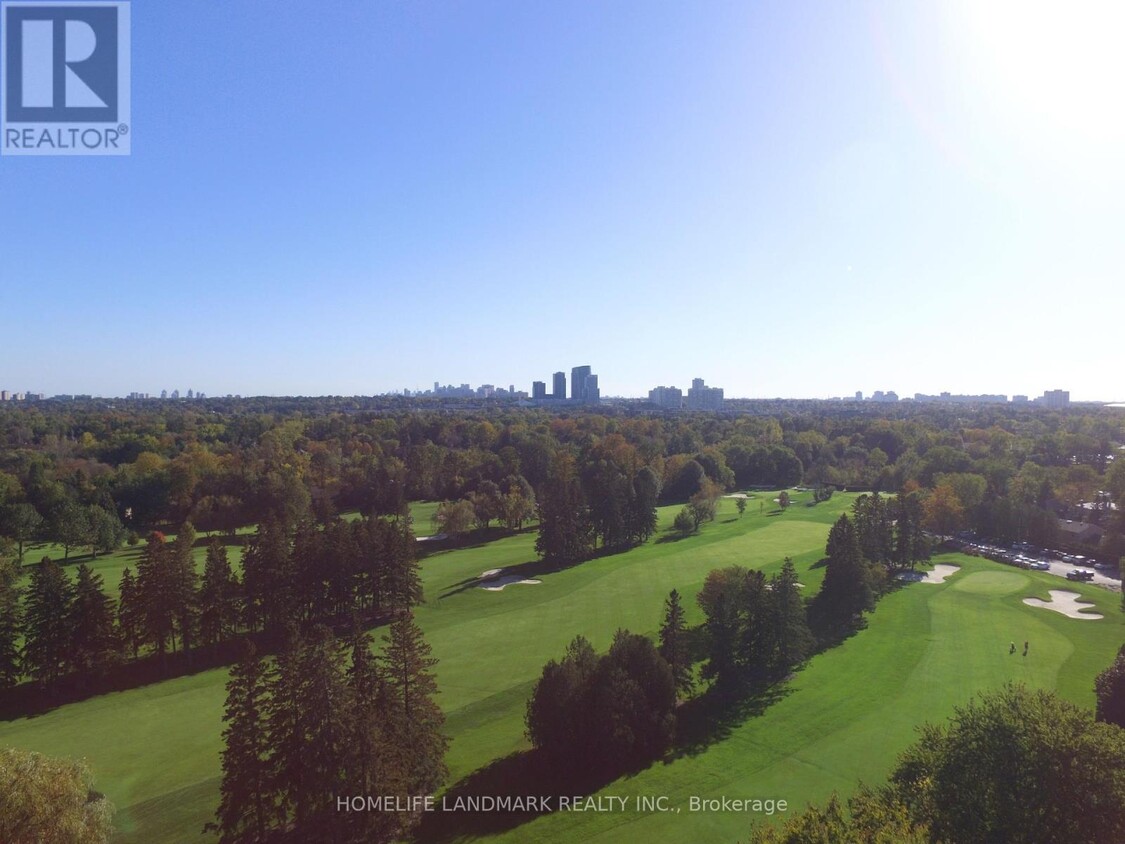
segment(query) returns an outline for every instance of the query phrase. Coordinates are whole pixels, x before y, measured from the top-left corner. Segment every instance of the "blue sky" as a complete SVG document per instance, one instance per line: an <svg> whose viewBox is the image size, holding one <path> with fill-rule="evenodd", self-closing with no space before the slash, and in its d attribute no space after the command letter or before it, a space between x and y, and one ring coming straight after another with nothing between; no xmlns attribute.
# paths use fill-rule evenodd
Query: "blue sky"
<svg viewBox="0 0 1125 844"><path fill-rule="evenodd" d="M493 3L172 3L138 0L133 5L133 156L126 158L0 158L0 389L107 394L192 388L212 394L365 394L451 382L529 385L587 362L599 373L604 395L639 395L658 384L685 386L697 375L737 396L825 397L877 390L1029 393L1060 386L1079 399L1125 398L1116 358L1125 253L1125 122L1120 95L1125 14L1111 7L939 3Z"/></svg>

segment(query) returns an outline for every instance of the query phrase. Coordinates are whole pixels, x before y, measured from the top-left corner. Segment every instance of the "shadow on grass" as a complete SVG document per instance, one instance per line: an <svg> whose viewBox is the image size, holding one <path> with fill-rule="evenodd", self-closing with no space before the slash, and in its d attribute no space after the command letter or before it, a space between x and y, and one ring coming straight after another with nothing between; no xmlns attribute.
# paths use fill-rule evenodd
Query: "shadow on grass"
<svg viewBox="0 0 1125 844"><path fill-rule="evenodd" d="M615 780L617 775L559 768L537 750L530 750L509 755L473 772L455 784L443 795L439 804L445 811L427 812L413 840L421 844L440 844L507 832L557 809L560 795L585 796L593 794ZM479 798L538 797L537 806L525 799L522 811L488 810L488 806L479 806L485 811L467 811L479 804Z"/></svg>
<svg viewBox="0 0 1125 844"><path fill-rule="evenodd" d="M786 679L739 697L724 695L713 687L703 694L684 703L677 711L677 734L674 748L666 761L670 762L680 758L698 755L714 744L725 740L737 728L749 719L763 715L769 707L793 693Z"/></svg>
<svg viewBox="0 0 1125 844"><path fill-rule="evenodd" d="M533 579L540 576L566 570L582 564L583 561L568 563L549 562L538 559L515 565L503 566L495 577L505 577L514 576L523 579ZM446 587L446 591L440 595L440 599L444 599L486 584L490 578L484 578L477 576L459 581Z"/></svg>
<svg viewBox="0 0 1125 844"><path fill-rule="evenodd" d="M253 642L259 654L266 656L276 653L283 644L283 633L254 632L241 634L213 645L199 646L187 652L181 650L161 656L154 653L146 653L102 669L99 673L70 673L49 684L27 680L0 695L0 722L43 715L61 706L116 692L122 692L233 665L243 656L245 640ZM357 620L365 630L372 631L389 623L389 616L370 613L358 618L348 615L322 621L339 637L348 636Z"/></svg>

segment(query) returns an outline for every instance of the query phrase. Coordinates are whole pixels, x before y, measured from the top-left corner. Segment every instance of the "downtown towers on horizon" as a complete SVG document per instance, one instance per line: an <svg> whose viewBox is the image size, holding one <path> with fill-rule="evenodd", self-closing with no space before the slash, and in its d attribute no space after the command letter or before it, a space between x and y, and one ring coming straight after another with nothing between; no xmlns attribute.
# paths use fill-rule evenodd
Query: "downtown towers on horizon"
<svg viewBox="0 0 1125 844"><path fill-rule="evenodd" d="M572 367L571 374L571 395L567 398L567 377L564 371L553 373L550 393L547 392L547 384L543 381L534 381L532 388L532 401L565 401L569 403L582 405L599 404L601 399L598 378L589 365Z"/></svg>

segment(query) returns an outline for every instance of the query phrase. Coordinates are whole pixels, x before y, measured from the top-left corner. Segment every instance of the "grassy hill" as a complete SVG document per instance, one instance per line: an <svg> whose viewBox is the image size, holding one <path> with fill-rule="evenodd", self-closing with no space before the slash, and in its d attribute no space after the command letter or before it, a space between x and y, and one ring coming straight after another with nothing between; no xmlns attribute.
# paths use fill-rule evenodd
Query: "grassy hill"
<svg viewBox="0 0 1125 844"><path fill-rule="evenodd" d="M728 736L606 787L604 796L664 795L676 812L558 813L515 826L497 837L513 841L734 841L744 836L754 816L735 812L689 813L689 797L781 797L795 807L882 777L921 721L942 719L974 692L1014 679L1049 688L1082 705L1093 705L1092 677L1110 662L1125 633L1116 594L959 555L943 556L963 569L943 584L913 583L882 600L867 630L812 661L766 706L733 726ZM453 784L493 761L527 747L522 721L526 699L545 661L559 656L572 637L581 632L601 651L619 627L652 634L659 624L663 599L672 587L693 599L708 570L735 563L772 572L790 554L810 595L818 588L824 569L810 568L820 557L830 524L851 505L852 496L839 495L813 508L798 494L793 508L776 516L753 500L740 520L730 499L698 536L672 541L665 534L641 548L555 572L544 571L535 559L533 532L430 555L423 564L427 601L416 614L439 661L438 677L452 742L448 760ZM226 670L217 670L66 706L39 717L0 724L0 742L56 755L87 758L99 787L118 805L119 842L207 841L198 833L217 805L221 720ZM1021 603L1025 596L1047 597L1047 588L1074 588L1107 617L1100 621L1079 621ZM477 589L474 580L483 570L511 567L543 582L538 585L511 585L499 593ZM104 559L107 585L116 588L116 579L126 553ZM1028 658L1007 653L1012 641L1032 643ZM667 528L677 508L663 508L660 523ZM702 615L689 599L689 621L698 622Z"/></svg>

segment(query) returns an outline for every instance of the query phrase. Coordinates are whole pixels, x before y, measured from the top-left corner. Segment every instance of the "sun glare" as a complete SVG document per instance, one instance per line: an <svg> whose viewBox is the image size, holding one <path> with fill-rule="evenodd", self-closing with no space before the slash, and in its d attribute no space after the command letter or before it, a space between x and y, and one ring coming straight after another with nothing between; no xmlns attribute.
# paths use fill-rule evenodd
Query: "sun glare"
<svg viewBox="0 0 1125 844"><path fill-rule="evenodd" d="M1125 140L1125 112L1120 91L1125 80L1125 5L1118 3L971 2L957 5L952 22L956 37L963 38L973 83L979 84L989 98L1024 130L1045 133L1041 140L1053 145L1105 146Z"/></svg>

